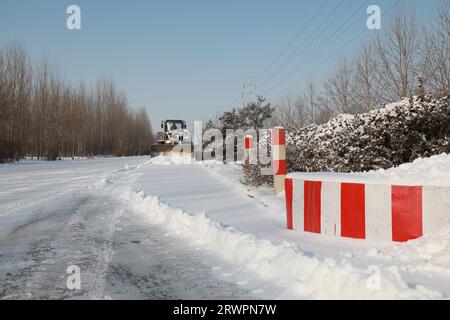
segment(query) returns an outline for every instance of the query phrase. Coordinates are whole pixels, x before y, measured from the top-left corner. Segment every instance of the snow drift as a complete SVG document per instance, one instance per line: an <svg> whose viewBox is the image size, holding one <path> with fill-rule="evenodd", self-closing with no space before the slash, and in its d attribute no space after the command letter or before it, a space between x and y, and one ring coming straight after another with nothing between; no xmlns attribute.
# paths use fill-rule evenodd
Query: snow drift
<svg viewBox="0 0 450 320"><path fill-rule="evenodd" d="M343 259L339 261L332 258L323 258L299 249L296 245L288 242L276 245L267 240L257 238L250 234L246 234L231 226L226 226L216 221L211 220L205 213L189 213L162 203L154 196L147 196L142 192L130 190L122 196L135 211L147 217L151 222L162 226L171 234L179 236L209 252L219 256L226 262L235 266L235 273L245 273L257 278L262 281L272 283L275 289L271 291L272 296L263 296L263 298L358 299L372 298L377 299L390 299L394 298L409 299L426 299L443 298L440 292L418 285L411 289L399 273L397 266L380 269L376 266L368 267L355 266L350 259Z"/></svg>

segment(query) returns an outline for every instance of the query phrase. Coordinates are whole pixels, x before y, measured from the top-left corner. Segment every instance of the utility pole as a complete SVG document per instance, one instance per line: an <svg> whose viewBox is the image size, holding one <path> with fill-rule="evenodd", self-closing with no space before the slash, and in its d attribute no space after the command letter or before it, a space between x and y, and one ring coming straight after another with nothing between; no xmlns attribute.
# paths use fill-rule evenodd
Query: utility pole
<svg viewBox="0 0 450 320"><path fill-rule="evenodd" d="M243 103L243 107L247 106L250 103L255 101L256 93L256 86L254 82L253 83L254 77L252 76L247 76L245 81L243 85L243 91L242 95Z"/></svg>

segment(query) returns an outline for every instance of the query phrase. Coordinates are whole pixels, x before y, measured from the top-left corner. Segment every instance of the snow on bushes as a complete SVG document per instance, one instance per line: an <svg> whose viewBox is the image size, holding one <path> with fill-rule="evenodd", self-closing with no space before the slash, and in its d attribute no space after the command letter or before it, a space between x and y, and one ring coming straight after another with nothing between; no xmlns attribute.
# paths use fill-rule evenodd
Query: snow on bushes
<svg viewBox="0 0 450 320"><path fill-rule="evenodd" d="M241 181L244 185L257 186L267 185L268 186L273 186L273 184L274 180L273 175L265 175L261 174L262 166L258 164L251 164L249 165L243 165L243 176L241 180ZM267 168L269 167L265 166L263 167Z"/></svg>
<svg viewBox="0 0 450 320"><path fill-rule="evenodd" d="M293 172L331 171L338 172L358 172L383 168L384 169L410 162L420 157L427 157L442 153L450 153L450 97L434 98L428 96L405 99L365 114L355 115L339 115L323 125L314 125L296 130L287 130L287 155L288 171Z"/></svg>
<svg viewBox="0 0 450 320"><path fill-rule="evenodd" d="M265 133L260 132L257 148L259 153L264 154L268 157L269 163L263 164L259 154L258 159L253 159L249 165L243 165L243 175L241 181L241 183L245 185L256 186L260 186L264 185L272 187L274 182L271 165L270 159L272 158L271 151L271 135L269 130L263 132ZM262 174L265 172L267 174Z"/></svg>

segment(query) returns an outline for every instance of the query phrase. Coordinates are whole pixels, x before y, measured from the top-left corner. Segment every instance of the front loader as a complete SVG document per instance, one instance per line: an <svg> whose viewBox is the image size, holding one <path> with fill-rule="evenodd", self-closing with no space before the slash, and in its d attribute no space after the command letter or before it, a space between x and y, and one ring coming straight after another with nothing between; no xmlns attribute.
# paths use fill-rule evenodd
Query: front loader
<svg viewBox="0 0 450 320"><path fill-rule="evenodd" d="M185 153L192 154L193 150L191 135L187 128L186 121L182 120L162 120L161 123L161 132L158 132L156 139L156 144L151 146L151 156L153 157L167 154L173 151L179 152L185 154Z"/></svg>

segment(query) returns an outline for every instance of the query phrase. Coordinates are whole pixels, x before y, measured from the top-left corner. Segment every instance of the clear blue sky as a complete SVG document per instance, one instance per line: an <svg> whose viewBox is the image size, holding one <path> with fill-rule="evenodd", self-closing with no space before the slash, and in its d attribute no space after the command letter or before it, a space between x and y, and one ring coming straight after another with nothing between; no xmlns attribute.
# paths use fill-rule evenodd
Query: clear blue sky
<svg viewBox="0 0 450 320"><path fill-rule="evenodd" d="M0 47L12 41L21 41L35 60L45 54L56 68L70 81L75 83L81 80L91 83L102 77L111 77L127 94L131 105L137 107L143 106L148 110L154 125L164 118L180 118L190 120L205 120L217 113L241 104L242 87L246 76L255 76L254 82L259 83L275 72L296 48L301 49L292 62L261 86L257 87L259 94L267 91L303 63L308 65L270 91L267 96L275 102L279 93L294 92L308 80L320 81L333 67L334 59L330 59L344 44L349 43L338 54L351 53L360 42L370 38L373 33L366 28L366 9L368 4L380 4L382 12L382 27L392 12L386 12L397 0L324 0L311 1L299 0L157 0L138 1L74 0L41 0L37 1L9 0L0 0ZM72 32L66 28L66 7L71 4L80 5L82 13L82 30ZM439 1L400 0L400 4L408 4L415 7L420 18L429 19ZM296 41L268 72L258 77L292 40L298 34ZM324 2L323 9L315 18L311 19Z"/></svg>

